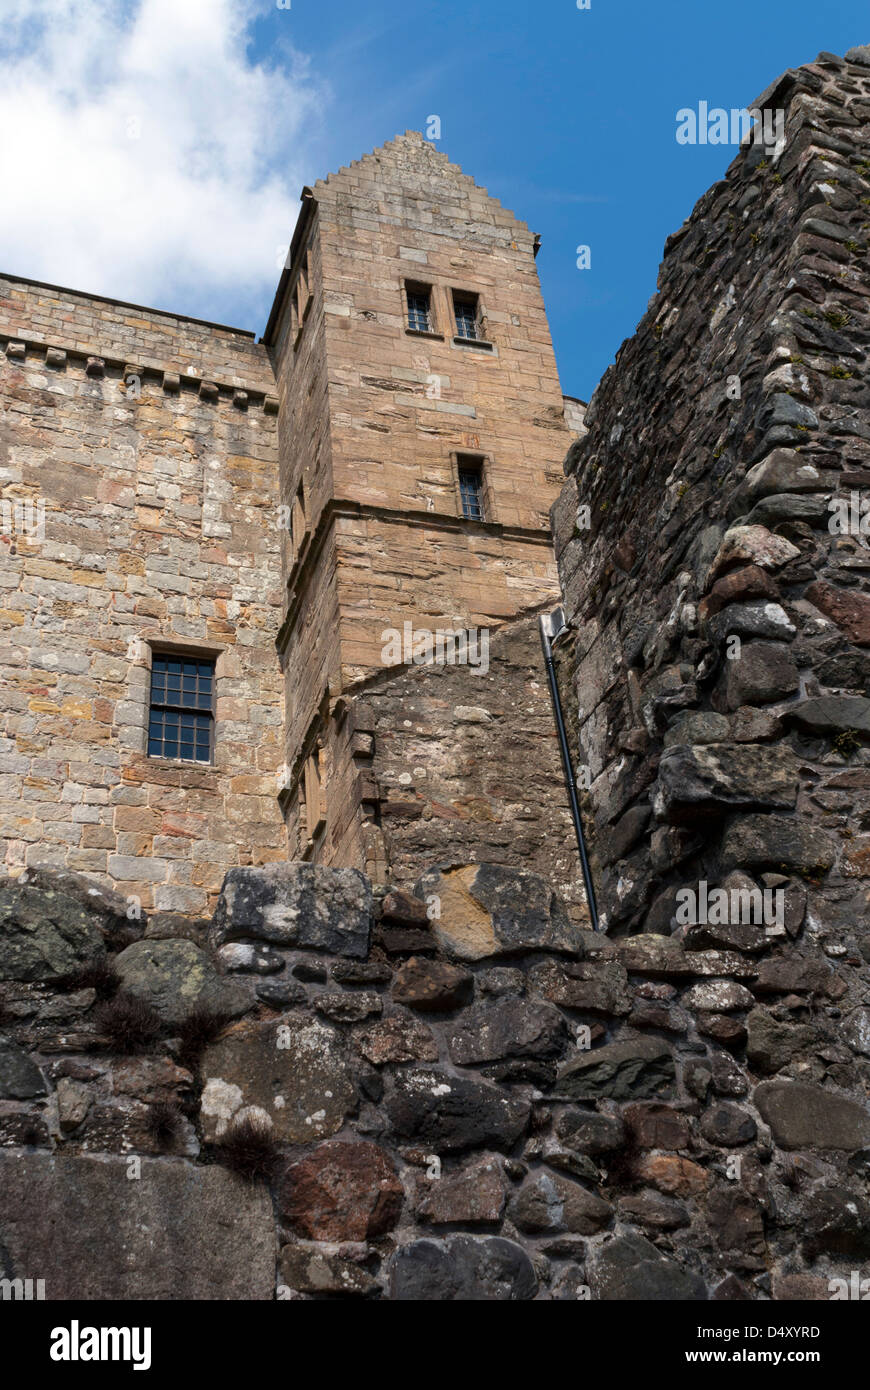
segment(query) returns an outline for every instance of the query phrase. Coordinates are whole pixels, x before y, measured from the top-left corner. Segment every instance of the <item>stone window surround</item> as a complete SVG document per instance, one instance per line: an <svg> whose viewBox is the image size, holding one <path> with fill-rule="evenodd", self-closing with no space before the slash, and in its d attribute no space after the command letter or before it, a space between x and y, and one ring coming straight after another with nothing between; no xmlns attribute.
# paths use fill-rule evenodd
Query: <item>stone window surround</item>
<svg viewBox="0 0 870 1390"><path fill-rule="evenodd" d="M290 326L290 336L293 341L293 349L295 353L300 343L305 324L309 316L314 298L311 279L309 245L299 252L297 260L297 270L289 288L289 300L291 321Z"/></svg>
<svg viewBox="0 0 870 1390"><path fill-rule="evenodd" d="M122 747L147 759L148 763L156 766L195 769L198 774L223 774L224 769L219 766L220 745L218 735L217 705L221 679L227 676L228 650L225 645L188 638L174 638L158 632L142 634L134 638L131 646L128 707L122 711L127 726L120 733ZM147 754L152 659L154 655L210 660L215 662L213 698L214 717L212 754L213 761L206 763Z"/></svg>
<svg viewBox="0 0 870 1390"><path fill-rule="evenodd" d="M449 334L452 346L475 349L492 353L496 347L489 338L485 302L480 291L461 288L452 284L431 282L407 277L401 280L402 319L406 334L411 337L444 341L447 336L443 330L443 325L449 325L452 330ZM454 314L454 296L473 298L477 300L478 322L482 337L475 339L468 339L457 335ZM430 301L430 330L426 331L409 327L410 320L408 296L409 288L412 292L416 289L428 291Z"/></svg>

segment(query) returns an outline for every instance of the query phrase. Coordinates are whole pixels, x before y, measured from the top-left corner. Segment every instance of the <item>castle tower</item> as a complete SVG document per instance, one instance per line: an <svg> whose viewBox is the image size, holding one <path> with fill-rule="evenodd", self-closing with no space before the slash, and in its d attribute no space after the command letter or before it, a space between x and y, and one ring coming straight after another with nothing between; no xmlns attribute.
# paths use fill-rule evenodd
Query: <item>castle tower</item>
<svg viewBox="0 0 870 1390"><path fill-rule="evenodd" d="M409 872L416 868L415 852L390 849L395 830L420 818L445 821L444 834L417 835L420 850L455 858L456 835L470 821L497 825L505 847L517 831L511 820L560 819L566 803L532 621L514 629L517 618L553 604L559 595L547 514L563 483L561 462L577 431L568 424L535 263L539 240L527 227L416 132L409 132L303 192L303 207L265 336L279 388L280 495L288 534L284 537L285 612L278 643L285 678L286 754L283 797L291 857L362 867L379 878L401 858ZM497 676L458 665L413 665L426 655L427 634L472 629L471 660L484 632L505 655ZM485 787L484 763L496 770L520 743L537 807L511 808L529 794L520 787ZM475 723L489 730L490 746L461 733ZM571 847L570 821L552 832ZM439 759L445 764L437 791L431 791Z"/></svg>

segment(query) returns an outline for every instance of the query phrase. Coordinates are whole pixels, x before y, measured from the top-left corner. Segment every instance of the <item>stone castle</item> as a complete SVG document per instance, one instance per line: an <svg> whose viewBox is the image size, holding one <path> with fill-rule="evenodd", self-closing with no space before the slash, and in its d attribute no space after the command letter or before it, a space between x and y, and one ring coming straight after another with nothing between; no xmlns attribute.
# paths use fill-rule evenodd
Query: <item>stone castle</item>
<svg viewBox="0 0 870 1390"><path fill-rule="evenodd" d="M554 877L581 911L565 793L532 615L559 597L548 515L563 482L562 461L580 426L583 407L562 397L535 265L535 234L420 136L411 132L303 192L302 210L264 337L16 279L0 280L0 345L4 350L0 443L4 499L44 503L44 533L3 536L3 826L6 866L51 865L90 875L153 908L200 915L213 907L227 868L290 859L360 868L379 882L410 883L423 866L441 858L523 864ZM153 659L190 671L189 745L160 741L172 688L151 683ZM416 665L429 633L470 634L472 657L483 632L488 659ZM192 691L196 671L214 671L204 692ZM392 630L404 638L400 653L388 651ZM193 743L198 722L208 749Z"/></svg>
<svg viewBox="0 0 870 1390"><path fill-rule="evenodd" d="M0 1281L46 1280L48 1298L821 1300L862 1297L870 1233L870 507L870 47L789 70L753 105L782 115L775 147L748 143L667 244L655 296L585 409L561 396L528 228L413 132L304 192L302 213L264 339L12 278L3 282L0 444L4 489L2 793L7 875L0 880ZM559 604L565 615L555 663L603 927L591 932L536 623Z"/></svg>

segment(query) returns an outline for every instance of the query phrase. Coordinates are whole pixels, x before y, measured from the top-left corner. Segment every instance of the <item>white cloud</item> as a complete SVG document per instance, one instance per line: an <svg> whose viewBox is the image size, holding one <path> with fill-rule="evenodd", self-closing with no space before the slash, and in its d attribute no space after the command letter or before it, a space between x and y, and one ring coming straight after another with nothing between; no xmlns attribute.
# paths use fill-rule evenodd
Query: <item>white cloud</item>
<svg viewBox="0 0 870 1390"><path fill-rule="evenodd" d="M300 156L300 140L329 95L287 43L281 65L251 61L248 50L253 22L263 11L261 0L4 0L0 41L0 270L144 304L259 328L278 279L277 248L289 242L298 209L298 192L311 173ZM292 11L276 13L290 22Z"/></svg>

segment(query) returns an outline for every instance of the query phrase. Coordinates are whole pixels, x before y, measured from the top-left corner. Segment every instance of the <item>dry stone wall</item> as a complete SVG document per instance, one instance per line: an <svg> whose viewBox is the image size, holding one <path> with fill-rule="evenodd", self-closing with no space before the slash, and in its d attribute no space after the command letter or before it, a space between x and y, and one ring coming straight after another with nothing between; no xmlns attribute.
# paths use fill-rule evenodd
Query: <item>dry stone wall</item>
<svg viewBox="0 0 870 1390"><path fill-rule="evenodd" d="M866 1258L870 876L870 601L867 506L870 501L870 400L867 383L870 330L870 49L826 55L776 81L755 105L785 112L785 139L773 150L747 145L666 246L656 297L597 389L584 419L588 432L568 453L568 483L552 515L571 638L560 648L561 675L609 943L596 950L651 978L640 1005L609 1034L606 1049L662 1048L675 1070L680 1122L631 1162L632 1209L690 1193L706 1212L712 1249L728 1253L729 1272L765 1294L780 1281L827 1298L827 1260Z"/></svg>

